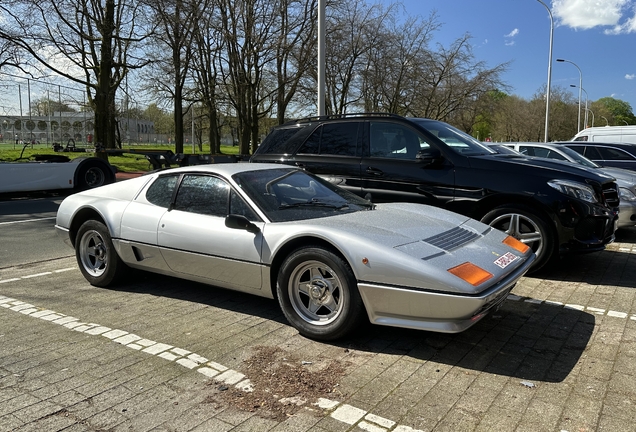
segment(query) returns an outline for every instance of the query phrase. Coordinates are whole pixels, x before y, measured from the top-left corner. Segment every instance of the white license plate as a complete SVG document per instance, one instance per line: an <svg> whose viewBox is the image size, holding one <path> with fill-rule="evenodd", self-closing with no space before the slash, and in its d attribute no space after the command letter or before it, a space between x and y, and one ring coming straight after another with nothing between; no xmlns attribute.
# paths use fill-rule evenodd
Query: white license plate
<svg viewBox="0 0 636 432"><path fill-rule="evenodd" d="M494 264L498 266L503 269L516 260L520 258L519 257L510 252L507 252L507 253L501 256L494 261Z"/></svg>

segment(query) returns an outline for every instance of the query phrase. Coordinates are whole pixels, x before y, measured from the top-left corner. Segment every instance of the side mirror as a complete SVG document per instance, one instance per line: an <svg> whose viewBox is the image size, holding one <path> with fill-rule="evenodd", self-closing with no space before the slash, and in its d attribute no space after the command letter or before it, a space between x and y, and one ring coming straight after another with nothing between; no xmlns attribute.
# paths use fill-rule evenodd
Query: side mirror
<svg viewBox="0 0 636 432"><path fill-rule="evenodd" d="M245 230L249 232L256 233L260 232L260 228L248 220L245 216L232 214L225 217L225 226L232 229L240 229Z"/></svg>
<svg viewBox="0 0 636 432"><path fill-rule="evenodd" d="M435 163L441 160L442 156L441 152L437 149L431 147L421 150L417 153L416 158L417 160L426 165L430 165Z"/></svg>

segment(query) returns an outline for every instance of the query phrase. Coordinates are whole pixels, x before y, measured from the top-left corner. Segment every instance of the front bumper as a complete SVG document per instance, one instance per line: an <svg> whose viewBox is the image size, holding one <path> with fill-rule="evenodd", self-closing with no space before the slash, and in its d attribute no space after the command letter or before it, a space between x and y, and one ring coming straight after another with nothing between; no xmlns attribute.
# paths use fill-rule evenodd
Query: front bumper
<svg viewBox="0 0 636 432"><path fill-rule="evenodd" d="M615 237L614 233L618 227L618 209L610 209L602 205L585 203L571 200L566 204L559 207L555 210L559 216L559 222L557 226L559 242L559 253L577 253L603 250L606 245L614 241Z"/></svg>
<svg viewBox="0 0 636 432"><path fill-rule="evenodd" d="M636 226L636 202L621 201L619 209L618 224L618 228L622 228L627 227Z"/></svg>
<svg viewBox="0 0 636 432"><path fill-rule="evenodd" d="M57 234L69 247L74 248L74 247L70 238L69 229L62 227L58 225L55 225L55 229Z"/></svg>
<svg viewBox="0 0 636 432"><path fill-rule="evenodd" d="M491 310L503 302L516 283L528 270L534 259L526 259L523 263L494 286L476 295L464 295L427 291L404 287L396 287L362 282L358 282L358 288L366 308L371 323L381 325L447 333L456 333L464 331L478 322Z"/></svg>

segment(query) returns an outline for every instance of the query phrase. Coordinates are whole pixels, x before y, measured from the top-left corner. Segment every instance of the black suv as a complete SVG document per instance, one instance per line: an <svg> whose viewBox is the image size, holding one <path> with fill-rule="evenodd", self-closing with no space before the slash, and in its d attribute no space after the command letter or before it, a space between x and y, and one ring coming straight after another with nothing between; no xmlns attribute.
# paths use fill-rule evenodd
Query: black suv
<svg viewBox="0 0 636 432"><path fill-rule="evenodd" d="M275 127L265 139L251 158L251 162L275 162L295 165L329 180L333 183L375 202L408 201L442 207L480 220L506 232L532 247L537 255L534 271L564 252L598 251L614 239L619 202L618 189L613 178L583 167L511 154L498 154L470 136L443 122L419 118L408 118L387 114L356 114L352 115L317 117L291 122Z"/></svg>

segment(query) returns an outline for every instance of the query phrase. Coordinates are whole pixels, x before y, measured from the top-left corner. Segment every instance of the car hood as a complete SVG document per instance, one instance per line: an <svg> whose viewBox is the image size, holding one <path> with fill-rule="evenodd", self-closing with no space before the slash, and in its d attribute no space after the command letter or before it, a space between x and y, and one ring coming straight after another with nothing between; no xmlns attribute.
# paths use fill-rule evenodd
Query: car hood
<svg viewBox="0 0 636 432"><path fill-rule="evenodd" d="M603 184L614 180L614 177L607 174L595 168L591 168L569 162L555 160L537 157L531 157L523 155L503 154L475 156L471 158L476 161L493 161L498 162L497 171L514 173L527 172L528 167L534 167L532 174L536 176L542 173L545 178L562 178L566 176L574 179L583 177L583 178L596 181Z"/></svg>
<svg viewBox="0 0 636 432"><path fill-rule="evenodd" d="M440 241L439 237L445 233L454 232L457 237L446 242L463 241L469 238L476 238L492 229L489 226L468 217L439 208L425 205L409 203L386 203L376 205L375 210L351 213L329 218L313 219L307 222L314 226L323 226L343 232L347 235L362 237L371 242L387 247L395 248L414 256L421 258L441 252L438 246ZM413 247L414 243L422 246Z"/></svg>
<svg viewBox="0 0 636 432"><path fill-rule="evenodd" d="M625 186L630 187L636 185L636 172L619 168L609 167L598 168L607 175L614 177L619 185L625 187Z"/></svg>

